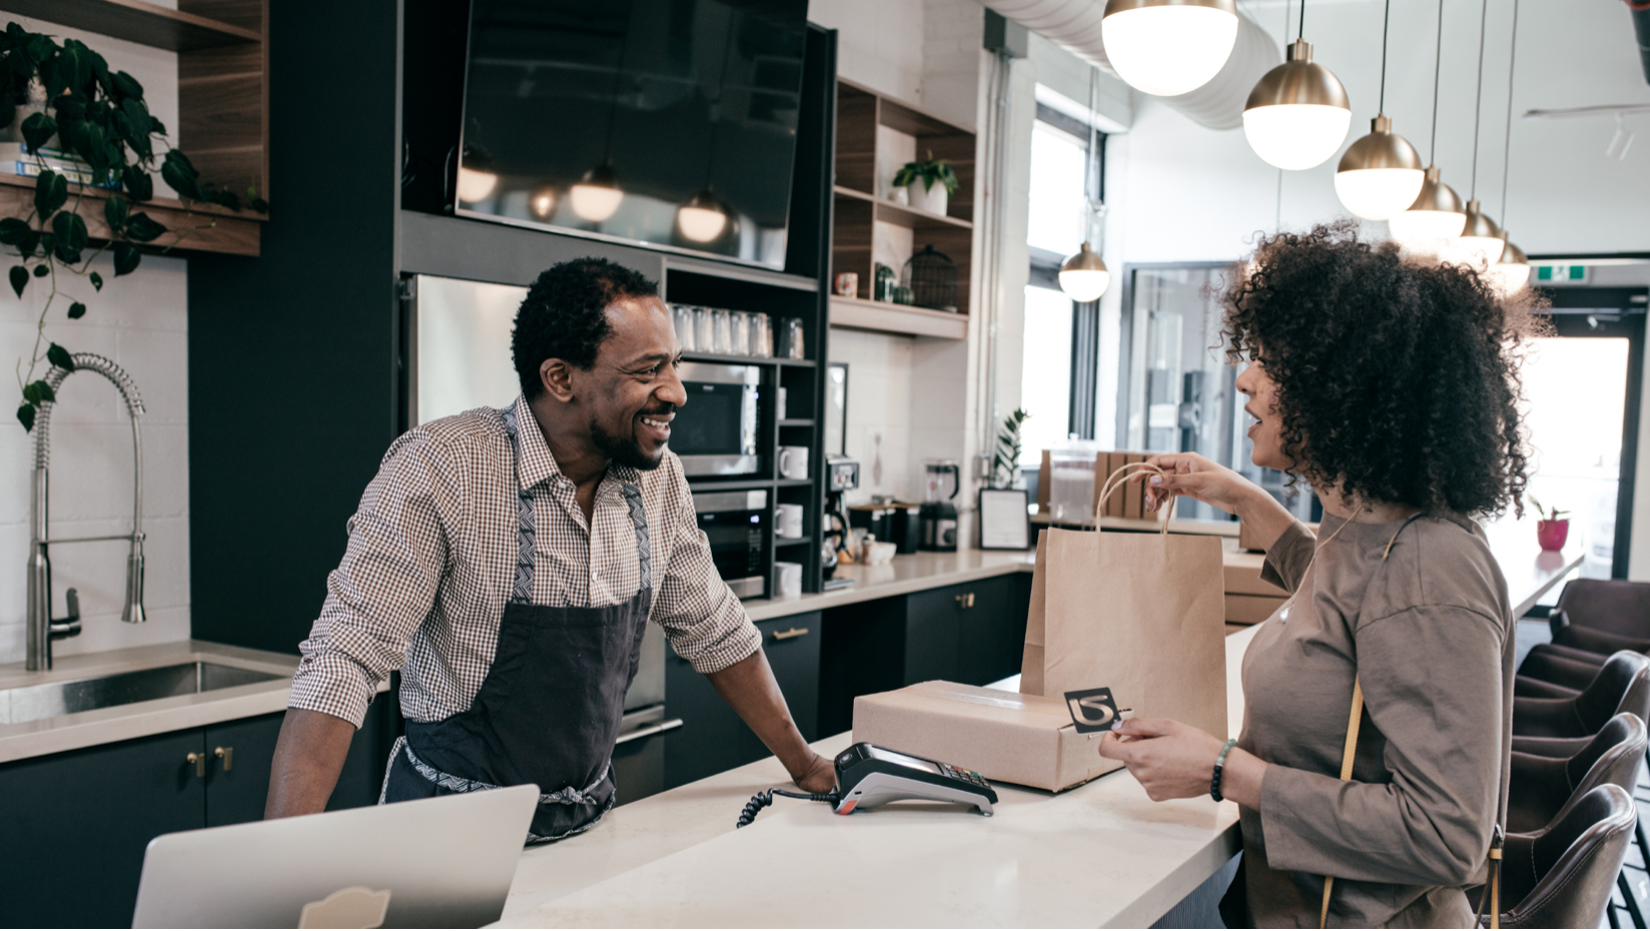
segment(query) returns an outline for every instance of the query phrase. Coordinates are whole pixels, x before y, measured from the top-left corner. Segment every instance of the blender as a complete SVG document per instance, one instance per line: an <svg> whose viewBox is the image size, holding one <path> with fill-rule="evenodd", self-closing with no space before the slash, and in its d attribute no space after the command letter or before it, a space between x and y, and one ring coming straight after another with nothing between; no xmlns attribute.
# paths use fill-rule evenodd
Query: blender
<svg viewBox="0 0 1650 931"><path fill-rule="evenodd" d="M925 496L919 512L920 530L920 548L927 551L952 552L957 550L958 511L952 501L958 492L960 484L960 465L954 460L924 459L925 479Z"/></svg>

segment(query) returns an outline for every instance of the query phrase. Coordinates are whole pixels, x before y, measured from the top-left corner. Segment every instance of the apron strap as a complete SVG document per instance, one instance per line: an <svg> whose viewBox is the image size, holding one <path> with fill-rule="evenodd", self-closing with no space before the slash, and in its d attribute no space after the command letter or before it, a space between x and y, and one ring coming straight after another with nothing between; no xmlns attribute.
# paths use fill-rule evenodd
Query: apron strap
<svg viewBox="0 0 1650 931"><path fill-rule="evenodd" d="M521 485L518 472L516 479L517 489L518 549L515 575L510 599L512 603L531 604L536 534L531 493ZM621 489L634 529L637 544L639 567L639 591L651 589L651 554L649 530L640 488L632 483L622 483ZM519 464L520 452L516 403L500 411L504 428L510 440L514 460Z"/></svg>

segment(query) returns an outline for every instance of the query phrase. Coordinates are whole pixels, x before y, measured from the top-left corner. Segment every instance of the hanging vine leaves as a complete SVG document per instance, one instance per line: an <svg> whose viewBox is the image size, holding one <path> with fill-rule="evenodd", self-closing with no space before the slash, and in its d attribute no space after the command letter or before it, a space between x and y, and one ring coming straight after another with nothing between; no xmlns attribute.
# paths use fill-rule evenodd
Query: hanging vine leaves
<svg viewBox="0 0 1650 931"><path fill-rule="evenodd" d="M153 199L153 173L158 172L186 204L208 203L240 211L241 195L203 182L188 156L168 143L166 127L148 111L142 84L125 71L111 71L102 55L76 39L54 40L11 21L0 36L0 125L10 125L24 112L20 127L26 154L38 163L31 211L27 216L0 218L0 244L18 257L7 273L12 290L22 300L34 278L49 279L50 290L40 311L34 353L16 367L22 402L15 415L26 430L32 430L40 405L54 400L48 383L33 376L42 364L72 369L72 353L44 336L47 315L58 298L70 301L66 317L74 321L86 315L88 306L59 289L71 279L84 277L99 294L105 279L89 266L108 250L117 277L133 273L140 264L145 247L171 232L170 245L149 251L167 252L194 230L214 224L209 218L200 226L174 231L131 206ZM100 198L109 241L94 248L82 209L93 209ZM267 204L251 189L246 196L253 209L267 213ZM72 181L58 167L69 160L75 163ZM85 197L88 187L104 189L96 198Z"/></svg>

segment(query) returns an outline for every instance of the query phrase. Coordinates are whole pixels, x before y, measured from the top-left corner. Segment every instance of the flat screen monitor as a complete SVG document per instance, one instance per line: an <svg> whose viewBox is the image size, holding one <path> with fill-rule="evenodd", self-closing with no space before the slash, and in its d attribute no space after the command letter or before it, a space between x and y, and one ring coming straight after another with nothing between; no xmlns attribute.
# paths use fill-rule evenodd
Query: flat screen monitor
<svg viewBox="0 0 1650 931"><path fill-rule="evenodd" d="M783 268L806 30L805 0L472 0L456 210L463 215L547 227L558 231Z"/></svg>

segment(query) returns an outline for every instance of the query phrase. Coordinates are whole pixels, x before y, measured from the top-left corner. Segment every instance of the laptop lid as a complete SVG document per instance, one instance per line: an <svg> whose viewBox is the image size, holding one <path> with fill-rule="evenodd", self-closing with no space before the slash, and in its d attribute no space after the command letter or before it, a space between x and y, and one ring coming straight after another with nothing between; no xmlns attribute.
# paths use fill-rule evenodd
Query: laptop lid
<svg viewBox="0 0 1650 931"><path fill-rule="evenodd" d="M539 796L536 785L523 786L162 835L147 846L132 927L477 927L499 920Z"/></svg>

